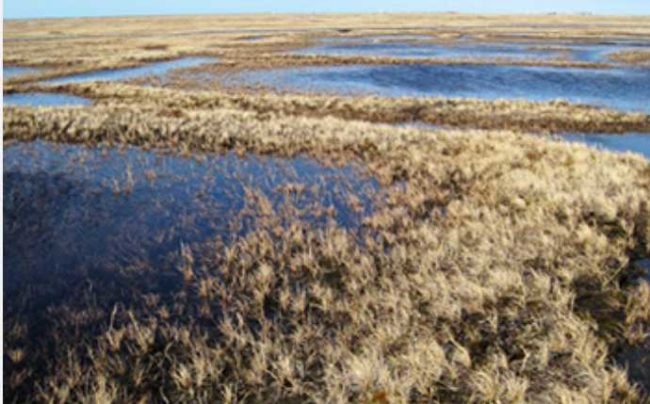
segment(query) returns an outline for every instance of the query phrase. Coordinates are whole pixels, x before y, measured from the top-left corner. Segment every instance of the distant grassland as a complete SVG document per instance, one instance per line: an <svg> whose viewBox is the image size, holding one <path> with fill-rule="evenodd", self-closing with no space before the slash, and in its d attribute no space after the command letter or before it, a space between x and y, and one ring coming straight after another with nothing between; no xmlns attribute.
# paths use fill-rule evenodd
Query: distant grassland
<svg viewBox="0 0 650 404"><path fill-rule="evenodd" d="M411 35L415 34L431 36L431 41L445 43L469 37L474 41L547 41L568 40L591 43L607 40L650 40L650 17L556 16L492 16L456 14L410 14L328 15L275 15L270 19L263 15L217 16L99 18L95 19L11 20L5 22L4 41L4 63L10 65L51 66L61 74L102 68L131 66L155 60L164 60L190 55L219 56L238 65L240 58L257 60L261 63L278 52L303 47L314 43L324 37L342 37L349 38L378 35L402 34ZM261 36L258 42L245 41L249 36ZM269 62L277 65L280 61L276 58ZM586 65L572 62L564 62L569 65ZM312 63L324 60L311 58ZM536 61L537 65L550 62Z"/></svg>
<svg viewBox="0 0 650 404"><path fill-rule="evenodd" d="M180 248L167 268L144 262L114 269L110 276L128 284L154 285L161 273L178 275L177 294L127 292L109 282L69 284L65 279L22 291L4 318L4 399L8 402L431 402L645 402L646 376L626 371L620 358L630 352L641 352L637 363L650 353L650 288L633 262L650 255L650 162L638 155L610 153L526 133L650 131L649 116L557 102L496 101L293 95L222 89L196 91L180 82L169 88L146 88L131 84L90 83L48 87L33 81L52 72L8 82L5 92L58 91L92 98L91 107L26 108L4 107L4 145L37 140L88 145L129 145L190 155L200 152L310 157L331 165L356 162L378 181L387 194L356 232L332 224L320 229L269 207L269 202L251 192L248 199L256 230L225 245L214 239ZM6 21L5 58L10 64L55 65L55 73L129 65L186 55L220 55L233 70L252 65L256 53L263 63L289 63L294 59L276 55L328 35L360 35L397 32L429 33L439 40L454 40L469 34L488 40L513 35L598 41L608 38L648 38L650 18L553 16L383 15L233 16ZM432 131L383 125L416 122L459 127ZM248 35L269 35L258 44L241 40ZM35 309L43 316L35 325L28 313ZM51 288L60 295L50 302Z"/></svg>
<svg viewBox="0 0 650 404"><path fill-rule="evenodd" d="M577 67L604 69L611 67L607 62L584 62L565 59L492 59L462 58L423 59L384 57L295 55L286 52L315 44L327 37L352 39L378 35L425 35L430 37L429 42L448 43L465 40L472 42L496 42L539 41L538 48L548 41L550 47L558 48L557 40L589 44L620 40L650 42L650 17L552 16L498 16L447 14L359 15L277 15L272 21L261 15L230 16L122 18L59 20L7 21L5 29L4 64L48 67L42 71L12 78L5 82L5 93L44 89L35 81L95 70L137 66L151 62L198 55L217 57L218 62L184 70L185 74L171 73L163 85L184 90L211 90L209 94L197 95L197 105L223 106L297 115L320 116L331 115L344 118L389 123L420 121L433 124L490 129L513 129L554 133L581 132L619 133L629 131L648 132L648 115L632 114L558 103L529 103L520 101L410 100L348 100L337 97L267 97L249 93L256 90L242 86L229 87L223 84L230 74L249 69L358 64L384 65L391 64L501 64L529 66ZM637 64L646 62L643 50L625 50L610 56L615 61ZM93 90L86 86L58 87L59 91L83 92L87 95L122 99L119 91L111 95L111 90ZM135 82L157 86L162 84L155 79L145 78ZM245 41L252 36L260 37L255 42ZM152 92L150 96L161 99Z"/></svg>

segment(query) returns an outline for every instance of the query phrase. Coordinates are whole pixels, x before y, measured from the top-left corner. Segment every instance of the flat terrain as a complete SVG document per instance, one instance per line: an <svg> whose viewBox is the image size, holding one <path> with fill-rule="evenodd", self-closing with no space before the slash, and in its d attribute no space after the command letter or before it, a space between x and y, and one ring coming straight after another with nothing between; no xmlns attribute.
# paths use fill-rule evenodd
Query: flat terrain
<svg viewBox="0 0 650 404"><path fill-rule="evenodd" d="M649 393L650 329L650 160L642 155L650 127L640 80L647 72L650 17L542 16L484 16L451 14L411 15L257 15L5 21L4 64L16 68L4 81L5 102L18 98L22 104L4 105L4 400L10 402L646 402ZM477 97L447 96L426 77L409 81L397 74L406 66L473 72L475 66L523 71L522 89L511 96L496 81L475 79ZM565 74L601 78L615 104L599 105L587 81L572 100L535 97L533 93ZM330 92L240 79L244 74L323 68L323 83L337 82ZM616 153L562 140L562 135L613 137L623 140L635 131L632 153ZM363 84L370 94L343 93L347 83ZM308 53L334 44L346 54ZM328 68L352 68L346 83ZM368 75L368 67L379 66L392 75ZM174 59L189 58L174 70ZM404 87L417 94L401 97Z"/></svg>
<svg viewBox="0 0 650 404"><path fill-rule="evenodd" d="M430 35L433 41L451 41L468 36L481 40L511 40L534 39L550 41L564 39L592 42L615 39L636 40L650 40L650 17L538 16L491 16L456 14L410 14L334 15L278 15L202 16L171 17L14 20L6 21L4 29L4 60L6 64L75 66L89 68L130 65L141 62L195 54L228 57L245 56L265 59L270 51L306 45L325 37L340 37L399 34L404 35Z"/></svg>

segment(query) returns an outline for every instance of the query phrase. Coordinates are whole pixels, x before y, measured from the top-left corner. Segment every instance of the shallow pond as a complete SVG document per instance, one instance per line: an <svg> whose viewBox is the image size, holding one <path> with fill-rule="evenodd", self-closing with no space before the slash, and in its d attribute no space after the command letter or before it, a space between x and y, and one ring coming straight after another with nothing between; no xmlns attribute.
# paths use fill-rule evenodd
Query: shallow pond
<svg viewBox="0 0 650 404"><path fill-rule="evenodd" d="M293 68L251 71L234 75L230 79L233 83L261 85L281 90L343 94L370 94L392 97L406 96L425 97L462 97L488 99L524 99L536 101L563 99L573 102L590 104L624 110L641 111L650 111L650 69L619 68L607 69L594 69L477 65L416 65L338 66Z"/></svg>
<svg viewBox="0 0 650 404"><path fill-rule="evenodd" d="M33 93L23 93L3 94L3 105L6 106L80 106L90 105L92 102L88 99L81 97L66 94L50 93L35 92Z"/></svg>
<svg viewBox="0 0 650 404"><path fill-rule="evenodd" d="M5 80L23 75L31 74L36 73L42 70L42 69L28 67L10 66L3 66L3 80Z"/></svg>
<svg viewBox="0 0 650 404"><path fill-rule="evenodd" d="M526 45L514 44L468 44L444 45L428 43L403 43L380 41L373 42L368 43L338 43L321 45L296 51L295 54L335 56L358 56L381 57L412 58L497 58L520 59L548 59L561 56L561 52L542 50L537 51L528 49Z"/></svg>
<svg viewBox="0 0 650 404"><path fill-rule="evenodd" d="M562 138L574 142L584 143L591 146L601 149L619 152L632 152L641 154L650 160L650 134L634 133L620 135L618 134L571 134L563 135Z"/></svg>
<svg viewBox="0 0 650 404"><path fill-rule="evenodd" d="M630 44L613 42L592 44L584 43L549 42L545 43L523 42L457 42L448 44L428 43L420 42L431 38L424 36L389 36L387 37L348 38L331 38L323 40L323 44L295 51L293 54L336 56L357 56L411 58L477 59L543 60L562 59L584 62L608 62L610 53L632 48L645 48L650 49L650 44Z"/></svg>
<svg viewBox="0 0 650 404"><path fill-rule="evenodd" d="M135 148L89 148L73 145L59 145L38 141L8 145L4 149L4 264L5 294L31 283L44 282L53 276L84 277L87 273L96 275L142 263L157 266L162 264L170 254L178 252L181 245L219 237L224 241L252 230L261 210L321 227L332 221L340 226L355 229L372 209L372 203L379 188L378 183L355 166L329 167L305 157L286 159L248 155L242 158L233 155L197 155L187 158L145 151Z"/></svg>
<svg viewBox="0 0 650 404"><path fill-rule="evenodd" d="M178 69L193 67L205 64L215 63L217 59L209 57L189 57L168 61L152 63L141 66L130 68L102 70L89 72L61 77L44 81L41 83L56 85L97 81L116 81L127 80L151 76L162 76L173 70Z"/></svg>

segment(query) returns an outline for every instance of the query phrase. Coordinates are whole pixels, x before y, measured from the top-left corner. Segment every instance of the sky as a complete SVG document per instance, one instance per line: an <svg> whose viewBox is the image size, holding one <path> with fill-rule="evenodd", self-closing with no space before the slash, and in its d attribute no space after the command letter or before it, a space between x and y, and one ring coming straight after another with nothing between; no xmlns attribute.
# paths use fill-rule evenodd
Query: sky
<svg viewBox="0 0 650 404"><path fill-rule="evenodd" d="M302 0L239 0L221 1L199 0L112 0L108 1L78 0L4 0L4 18L80 17L86 16L147 15L240 13L261 12L288 12L297 13L320 12L439 12L448 11L482 13L539 13L558 12L565 13L588 12L599 14L623 14L650 15L650 0L427 0L330 0L324 1Z"/></svg>

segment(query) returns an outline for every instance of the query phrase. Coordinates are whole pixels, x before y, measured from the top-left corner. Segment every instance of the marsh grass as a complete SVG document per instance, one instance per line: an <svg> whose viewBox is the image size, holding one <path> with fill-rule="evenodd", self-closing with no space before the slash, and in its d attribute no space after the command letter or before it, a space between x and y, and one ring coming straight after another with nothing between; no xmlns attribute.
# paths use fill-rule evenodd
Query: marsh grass
<svg viewBox="0 0 650 404"><path fill-rule="evenodd" d="M619 62L635 65L646 65L646 66L650 64L650 50L642 49L644 50L625 50L613 53L614 54L609 55L610 59L614 61Z"/></svg>
<svg viewBox="0 0 650 404"><path fill-rule="evenodd" d="M185 49L174 52L168 50L169 46L164 44L156 45L145 44L136 48L133 55L126 60L117 52L119 49L105 50L106 56L93 54L92 58L74 63L67 59L65 63L61 61L29 60L20 59L10 63L15 65L47 68L40 71L12 77L7 80L8 84L13 85L60 78L67 76L94 72L100 70L109 70L142 67L151 63L171 61L189 57L218 57L223 60L218 67L185 69L189 75L202 73L219 74L239 72L249 69L269 69L287 67L306 67L360 65L476 65L497 65L580 68L602 69L610 68L610 64L604 63L563 60L526 59L465 57L457 58L407 58L385 57L291 55L286 52L303 48L313 44L309 42L283 42L267 44L263 43L249 49L240 49L241 40L232 44L226 41L225 43L209 44L202 48ZM252 45L257 42L247 42Z"/></svg>
<svg viewBox="0 0 650 404"><path fill-rule="evenodd" d="M328 196L321 180L307 184L299 178L269 188L254 182L240 191L239 213L226 211L217 218L224 233L177 237L170 230L138 233L138 221L105 215L103 225L118 227L112 239L98 247L83 247L89 236L82 231L72 243L56 216L62 195L87 195L82 204L69 206L71 225L88 223L95 212L85 186L45 167L35 176L3 172L4 182L27 193L6 193L5 209L5 250L19 262L4 270L21 282L4 291L4 401L17 402L646 402L650 290L635 262L650 255L650 162L640 156L616 154L517 132L650 132L649 116L556 102L357 98L270 94L224 88L203 92L190 74L225 74L253 67L392 62L387 59L299 57L282 53L316 43L322 38L404 34L429 36L432 42L487 41L593 42L608 39L642 40L650 35L648 17L401 15L226 16L6 21L4 61L14 65L51 66L51 71L7 81L4 92L55 91L90 97L95 105L82 108L4 108L4 150L34 142L90 148L70 162L68 175L97 174L94 152L110 157L112 147L162 151L200 160L219 154L313 159L336 170L352 161L381 186L380 198L370 198L374 209L366 209L369 190L343 176ZM117 68L193 55L218 56L222 64L174 75L158 89L106 82L48 87L35 81L102 68ZM143 197L144 212L162 203L148 189L169 180L164 169L135 160L105 178L99 199L113 203ZM178 228L196 230L221 207L203 203L191 216L180 207L165 212ZM71 261L61 277L49 249L32 247L39 242L88 258L83 266ZM378 125L415 122L481 129L427 131ZM42 267L25 271L25 257L36 257ZM48 161L37 153L20 160L29 161ZM258 173L269 180L277 177L276 171ZM260 42L241 40L260 35L268 36ZM217 175L207 175L204 182L214 185ZM343 211L355 220L337 220ZM233 183L248 183L244 174Z"/></svg>
<svg viewBox="0 0 650 404"><path fill-rule="evenodd" d="M184 153L233 151L290 157L300 153L338 163L356 159L388 190L384 205L367 217L359 234L332 223L322 229L269 209L265 199L250 195L254 231L226 243L215 240L180 246L168 270L178 274L178 292L170 294L118 288L120 282L89 288L80 283L47 309L47 322L37 332L19 315L5 316L6 386L5 399L21 401L33 397L45 401L290 401L338 402L471 401L567 401L641 401L644 396L614 359L629 344L639 346L646 337L647 285L632 283L631 261L650 254L650 162L638 156L614 154L512 132L465 131L435 132L395 128L327 117L317 118L178 106L173 109L156 103L49 109L8 108L4 110L5 140L39 140L93 145L103 143L170 149ZM39 344L27 345L29 333L40 335ZM156 283L136 266L130 273Z"/></svg>
<svg viewBox="0 0 650 404"><path fill-rule="evenodd" d="M453 44L459 41L480 43L513 42L528 40L555 45L559 41L570 41L576 43L591 43L606 40L628 40L647 41L649 33L647 17L582 17L576 16L546 17L517 16L516 25L513 16L496 16L430 14L426 15L375 16L349 15L336 17L322 15L309 20L290 15L276 15L272 23L259 16L210 16L137 18L22 21L7 21L3 59L6 65L48 67L46 72L13 78L7 81L13 84L24 83L98 70L141 66L146 63L192 56L208 56L224 58L229 65L239 69L307 65L415 63L415 61L381 58L300 57L285 54L289 51L314 45L324 38L344 38L381 37L417 35L429 37L431 43ZM481 63L604 68L608 63L584 63L567 60L534 61L490 60L469 58L462 60L417 60L418 63ZM252 36L264 36L260 41L241 40Z"/></svg>
<svg viewBox="0 0 650 404"><path fill-rule="evenodd" d="M110 106L116 104L139 106L146 104L159 108L161 114L186 114L189 109L207 111L217 109L236 109L254 112L262 116L276 116L280 115L314 117L333 117L351 120L393 124L408 123L422 123L470 128L519 130L529 132L562 133L570 132L599 133L650 132L650 116L646 114L615 111L603 108L573 104L564 101L536 102L517 100L493 100L426 98L395 98L281 94L269 94L256 92L227 90L184 92L160 88L144 88L134 85L115 83L89 83L57 86L28 85L17 89L24 92L43 91L57 91L94 99L96 104Z"/></svg>
<svg viewBox="0 0 650 404"><path fill-rule="evenodd" d="M86 19L23 21L7 21L4 60L13 64L53 64L68 65L75 63L90 65L102 60L115 64L146 58L155 52L158 57L171 58L216 48L236 46L241 49L258 49L261 44L238 41L244 35L273 34L264 44L287 44L312 42L324 37L349 37L401 35L427 35L436 41L447 41L465 38L478 41L502 40L513 41L526 37L552 41L567 39L578 41L597 41L605 39L647 39L650 31L647 17L577 16L497 16L442 14L377 14L373 15L318 15L308 19L293 15L275 15L272 22L263 16L186 16L170 17ZM145 49L154 41L163 41L167 48ZM52 43L65 44L67 51L63 55Z"/></svg>

